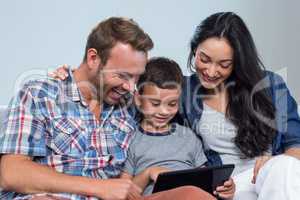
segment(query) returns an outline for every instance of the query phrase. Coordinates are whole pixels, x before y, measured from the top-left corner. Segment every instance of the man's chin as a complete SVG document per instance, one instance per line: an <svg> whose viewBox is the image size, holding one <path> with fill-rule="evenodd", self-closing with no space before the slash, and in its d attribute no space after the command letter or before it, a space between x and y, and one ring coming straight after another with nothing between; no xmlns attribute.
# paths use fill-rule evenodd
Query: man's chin
<svg viewBox="0 0 300 200"><path fill-rule="evenodd" d="M120 103L121 102L121 98L116 99L108 97L104 99L105 103L106 103L110 105L115 105Z"/></svg>

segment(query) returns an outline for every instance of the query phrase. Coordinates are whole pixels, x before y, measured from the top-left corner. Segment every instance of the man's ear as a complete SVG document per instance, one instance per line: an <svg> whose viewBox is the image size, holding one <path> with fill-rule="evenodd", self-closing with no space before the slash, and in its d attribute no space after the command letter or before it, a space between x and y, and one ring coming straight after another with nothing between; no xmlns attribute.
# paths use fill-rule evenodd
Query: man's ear
<svg viewBox="0 0 300 200"><path fill-rule="evenodd" d="M86 61L88 66L90 70L96 70L94 69L98 70L98 66L99 67L101 63L101 59L99 55L98 54L97 50L93 48L91 48L87 50L87 61Z"/></svg>

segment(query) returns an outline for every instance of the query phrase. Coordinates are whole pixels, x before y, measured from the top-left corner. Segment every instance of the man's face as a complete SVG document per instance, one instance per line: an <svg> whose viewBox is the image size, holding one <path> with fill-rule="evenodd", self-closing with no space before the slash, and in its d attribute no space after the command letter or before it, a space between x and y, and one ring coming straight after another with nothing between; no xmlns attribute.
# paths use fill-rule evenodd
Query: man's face
<svg viewBox="0 0 300 200"><path fill-rule="evenodd" d="M106 65L102 66L98 73L99 79L97 80L102 90L102 97L105 102L111 105L118 104L123 97L129 93L134 93L135 85L138 80L139 76L145 71L145 67L147 60L147 53L133 49L129 44L117 43L111 50L110 56L108 59Z"/></svg>

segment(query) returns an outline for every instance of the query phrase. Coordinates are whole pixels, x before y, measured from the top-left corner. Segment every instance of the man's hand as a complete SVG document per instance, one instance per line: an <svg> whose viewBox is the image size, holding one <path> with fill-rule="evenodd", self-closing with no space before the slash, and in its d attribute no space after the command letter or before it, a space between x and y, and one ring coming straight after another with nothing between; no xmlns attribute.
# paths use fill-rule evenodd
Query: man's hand
<svg viewBox="0 0 300 200"><path fill-rule="evenodd" d="M64 64L64 65L58 67L55 71L48 73L49 76L55 79L64 80L68 77L68 65Z"/></svg>
<svg viewBox="0 0 300 200"><path fill-rule="evenodd" d="M261 156L257 158L256 161L253 173L252 183L254 184L256 183L256 179L260 169L264 166L262 165L265 165L266 162L272 158L272 156Z"/></svg>
<svg viewBox="0 0 300 200"><path fill-rule="evenodd" d="M223 199L232 199L234 195L235 191L235 184L232 178L231 178L225 182L223 186L220 186L216 188L216 191L214 191L214 195L218 195L217 196L222 198Z"/></svg>
<svg viewBox="0 0 300 200"><path fill-rule="evenodd" d="M106 200L131 200L140 199L142 190L130 180L128 179L106 179L108 180L104 180L99 188L99 192L96 197Z"/></svg>

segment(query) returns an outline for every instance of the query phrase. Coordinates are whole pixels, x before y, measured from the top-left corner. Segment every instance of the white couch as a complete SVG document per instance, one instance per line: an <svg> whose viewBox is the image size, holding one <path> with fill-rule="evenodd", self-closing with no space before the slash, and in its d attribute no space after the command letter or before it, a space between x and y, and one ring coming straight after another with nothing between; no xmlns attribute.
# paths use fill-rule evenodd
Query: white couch
<svg viewBox="0 0 300 200"><path fill-rule="evenodd" d="M0 131L2 131L2 127L3 129L2 125L3 127L2 123L4 118L3 114L4 116L5 107L1 106L3 107L0 107ZM2 190L0 186L0 192Z"/></svg>
<svg viewBox="0 0 300 200"><path fill-rule="evenodd" d="M5 106L0 106L0 130L2 130L2 125L4 118L4 117L3 114L4 116Z"/></svg>
<svg viewBox="0 0 300 200"><path fill-rule="evenodd" d="M6 107L4 106L0 106L0 131L2 131L3 125L4 116L5 110Z"/></svg>

